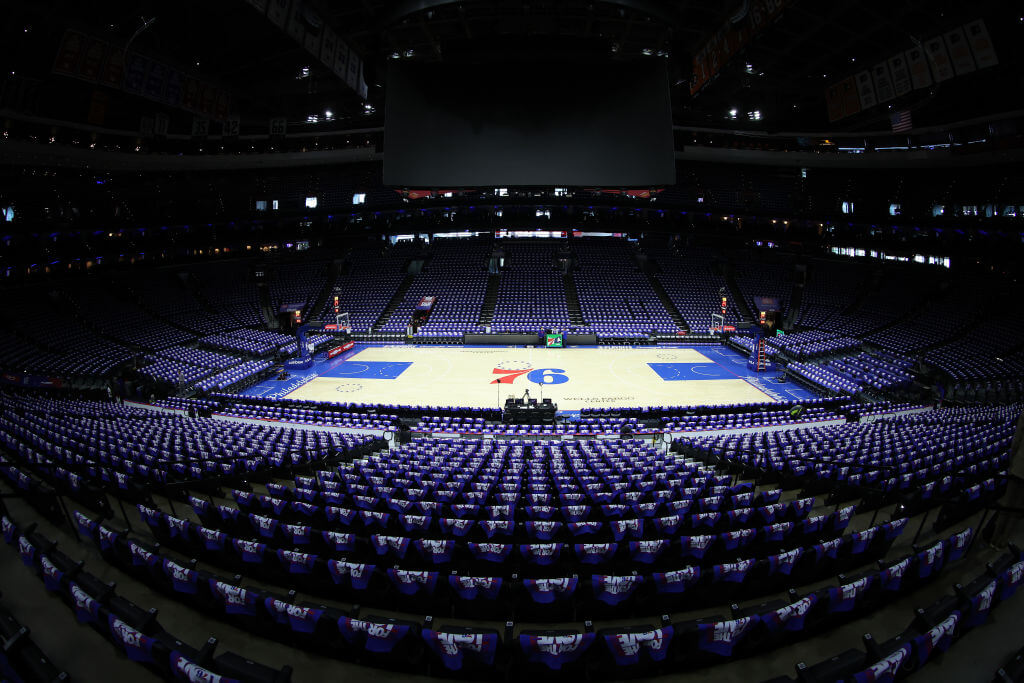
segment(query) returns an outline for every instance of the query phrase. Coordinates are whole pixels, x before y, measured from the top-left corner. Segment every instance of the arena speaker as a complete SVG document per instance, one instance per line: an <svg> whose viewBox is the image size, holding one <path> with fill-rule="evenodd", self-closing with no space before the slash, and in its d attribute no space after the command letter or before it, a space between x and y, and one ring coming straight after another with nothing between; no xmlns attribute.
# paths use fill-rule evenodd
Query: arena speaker
<svg viewBox="0 0 1024 683"><path fill-rule="evenodd" d="M803 413L805 409L803 405L797 405L790 409L789 414L791 418L799 418Z"/></svg>

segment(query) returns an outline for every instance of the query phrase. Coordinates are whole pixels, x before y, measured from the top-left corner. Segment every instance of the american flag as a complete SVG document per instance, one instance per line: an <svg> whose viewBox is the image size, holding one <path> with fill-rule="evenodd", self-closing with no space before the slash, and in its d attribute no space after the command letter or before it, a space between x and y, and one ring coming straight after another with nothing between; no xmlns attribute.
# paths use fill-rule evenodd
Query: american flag
<svg viewBox="0 0 1024 683"><path fill-rule="evenodd" d="M913 126L911 113L907 110L901 110L893 113L890 118L893 132L909 132Z"/></svg>

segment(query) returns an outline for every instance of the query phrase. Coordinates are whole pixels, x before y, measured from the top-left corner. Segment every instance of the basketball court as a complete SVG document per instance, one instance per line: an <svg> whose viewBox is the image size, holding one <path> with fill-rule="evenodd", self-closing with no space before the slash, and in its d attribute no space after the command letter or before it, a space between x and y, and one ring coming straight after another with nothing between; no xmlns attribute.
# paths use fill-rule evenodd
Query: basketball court
<svg viewBox="0 0 1024 683"><path fill-rule="evenodd" d="M777 373L755 373L747 370L745 357L725 347L574 347L558 349L539 347L452 347L363 344L331 360L318 359L312 369L292 375L286 380L267 380L243 392L247 395L317 401L436 406L501 407L507 397L551 398L560 411L577 411L583 408L617 407L682 406L771 402L814 397L813 393L792 384L777 384Z"/></svg>

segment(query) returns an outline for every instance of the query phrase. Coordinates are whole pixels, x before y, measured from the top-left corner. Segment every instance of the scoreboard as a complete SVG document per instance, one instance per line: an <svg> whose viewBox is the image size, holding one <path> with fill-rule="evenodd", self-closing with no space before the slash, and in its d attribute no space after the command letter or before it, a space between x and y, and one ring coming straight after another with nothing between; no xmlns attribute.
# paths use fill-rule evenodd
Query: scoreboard
<svg viewBox="0 0 1024 683"><path fill-rule="evenodd" d="M545 347L550 348L563 348L563 335L560 333L549 333L545 335Z"/></svg>

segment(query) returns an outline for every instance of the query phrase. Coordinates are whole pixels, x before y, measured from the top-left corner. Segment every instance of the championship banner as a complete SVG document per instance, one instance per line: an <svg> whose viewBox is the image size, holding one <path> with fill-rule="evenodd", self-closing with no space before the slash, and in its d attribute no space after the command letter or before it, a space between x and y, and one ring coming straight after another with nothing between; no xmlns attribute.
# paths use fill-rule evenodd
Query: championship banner
<svg viewBox="0 0 1024 683"><path fill-rule="evenodd" d="M924 89L930 87L933 83L930 69L927 58L922 47L916 47L906 51L906 58L911 76L912 84L914 89Z"/></svg>
<svg viewBox="0 0 1024 683"><path fill-rule="evenodd" d="M862 110L875 106L877 101L871 74L866 70L860 72L855 76L860 104Z"/></svg>
<svg viewBox="0 0 1024 683"><path fill-rule="evenodd" d="M895 93L889 71L887 61L883 61L876 64L872 69L872 77L878 102L883 103L895 98Z"/></svg>
<svg viewBox="0 0 1024 683"><path fill-rule="evenodd" d="M909 69L902 52L888 59L888 64L896 97L904 95L912 90L912 83Z"/></svg>
<svg viewBox="0 0 1024 683"><path fill-rule="evenodd" d="M949 58L943 38L940 36L931 39L925 42L925 51L931 65L935 83L940 83L951 78L955 75L954 70Z"/></svg>
<svg viewBox="0 0 1024 683"><path fill-rule="evenodd" d="M967 42L963 27L958 27L944 34L944 38L954 69L956 75L963 75L972 72L976 70L974 59L969 46Z"/></svg>
<svg viewBox="0 0 1024 683"><path fill-rule="evenodd" d="M970 46L979 69L985 68L997 65L999 61L985 24L983 20L979 19L965 25L964 28L967 40Z"/></svg>
<svg viewBox="0 0 1024 683"><path fill-rule="evenodd" d="M730 58L747 45L759 33L772 23L793 0L748 0L732 15L737 15L745 6L747 10L745 18L735 22L731 17L725 21L721 27L704 41L696 51L693 62L693 72L690 89L691 96L695 95L717 74Z"/></svg>

